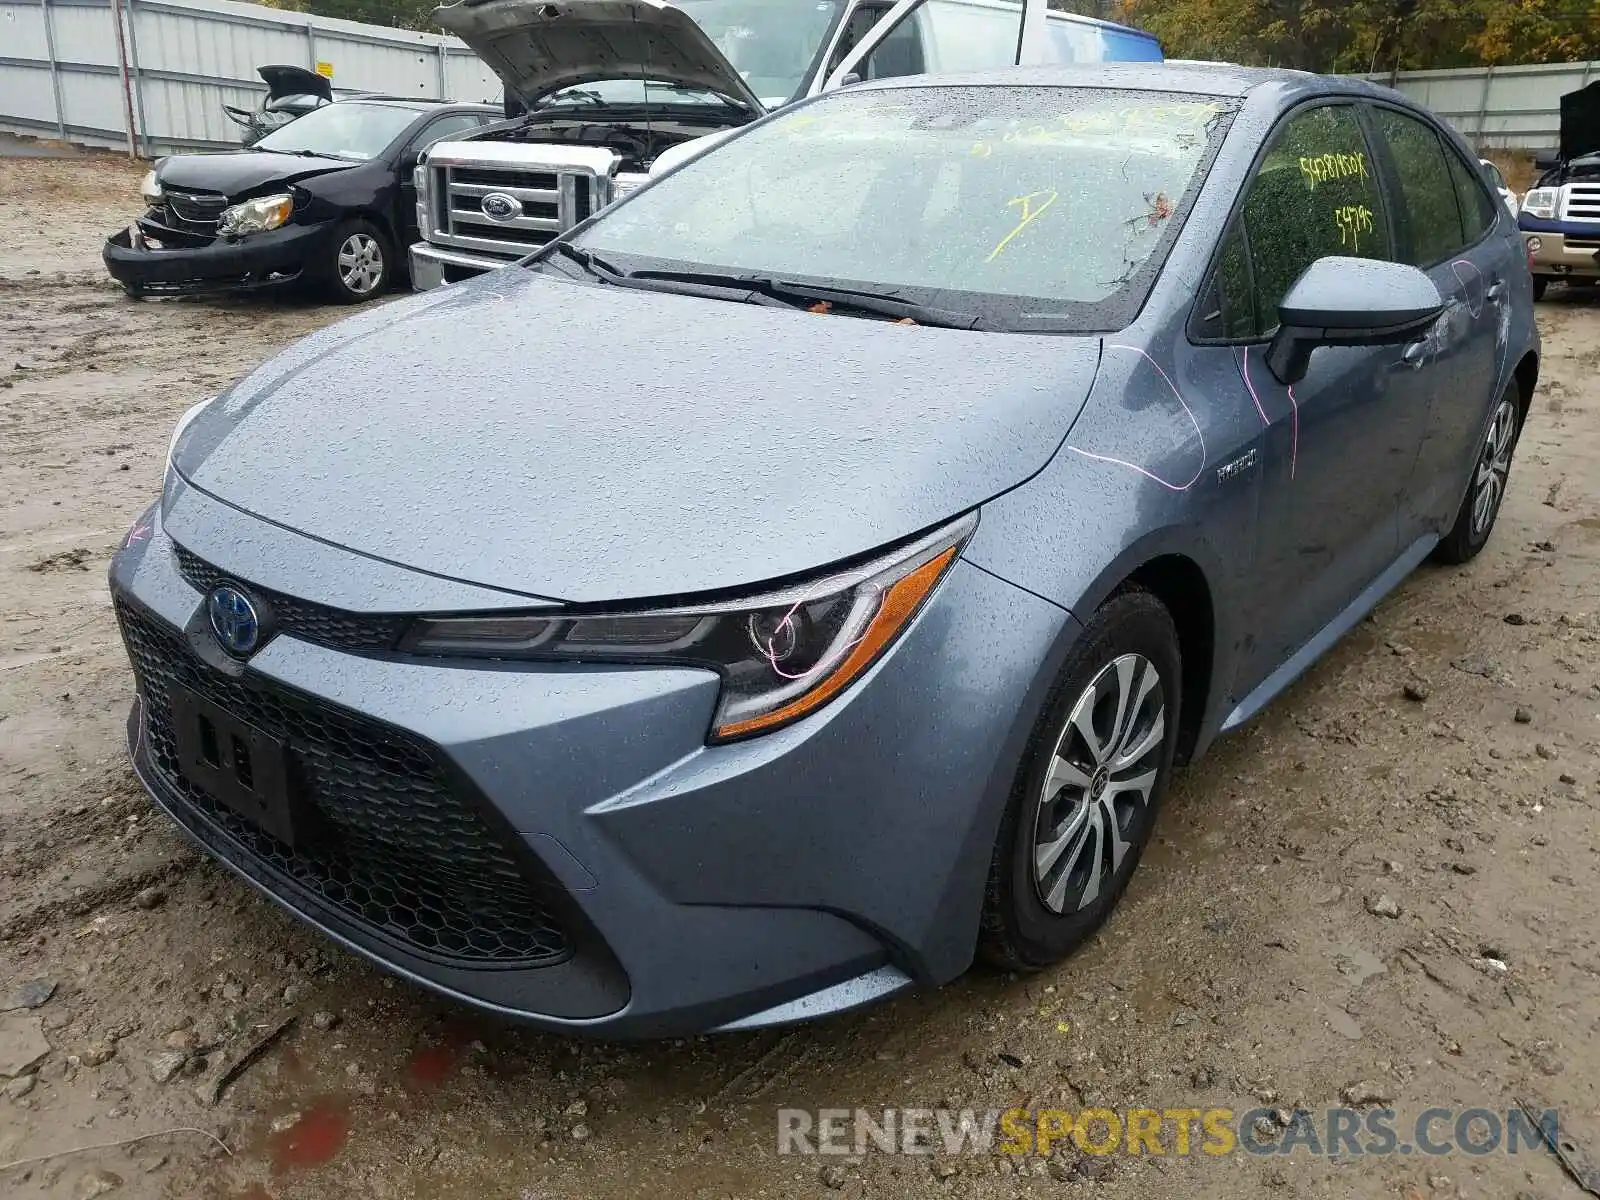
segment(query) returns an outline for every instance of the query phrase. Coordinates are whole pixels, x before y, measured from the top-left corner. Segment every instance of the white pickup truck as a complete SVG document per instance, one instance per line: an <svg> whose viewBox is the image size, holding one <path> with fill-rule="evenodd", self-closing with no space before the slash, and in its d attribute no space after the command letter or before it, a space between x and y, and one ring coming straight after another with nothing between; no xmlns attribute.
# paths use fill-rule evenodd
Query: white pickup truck
<svg viewBox="0 0 1600 1200"><path fill-rule="evenodd" d="M466 139L435 143L415 170L420 241L409 250L412 286L423 291L515 262L650 178L693 156L776 108L855 81L940 71L984 70L1016 64L1162 60L1160 43L1143 31L1048 9L1043 0L617 0L465 0L437 11L439 23L466 41L500 76L523 114Z"/></svg>

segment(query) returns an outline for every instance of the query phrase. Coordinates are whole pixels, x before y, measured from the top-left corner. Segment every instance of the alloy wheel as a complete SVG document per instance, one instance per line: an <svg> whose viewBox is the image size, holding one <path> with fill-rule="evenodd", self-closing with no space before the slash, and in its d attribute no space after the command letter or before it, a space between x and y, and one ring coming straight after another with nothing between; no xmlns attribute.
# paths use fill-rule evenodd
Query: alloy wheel
<svg viewBox="0 0 1600 1200"><path fill-rule="evenodd" d="M362 232L357 232L350 235L340 246L337 261L340 277L345 287L354 295L367 295L376 288L383 275L383 260L381 247L372 235Z"/></svg>
<svg viewBox="0 0 1600 1200"><path fill-rule="evenodd" d="M1049 770L1037 806L1031 858L1037 895L1047 909L1059 915L1083 910L1095 902L1109 886L1131 848L1130 834L1149 802L1159 776L1166 733L1166 704L1160 673L1151 661L1136 653L1120 656L1099 672L1078 699L1054 747Z"/></svg>
<svg viewBox="0 0 1600 1200"><path fill-rule="evenodd" d="M1517 419L1516 407L1508 398L1500 403L1489 428L1481 454L1474 485L1472 528L1474 537L1482 537L1493 523L1503 498L1510 469Z"/></svg>

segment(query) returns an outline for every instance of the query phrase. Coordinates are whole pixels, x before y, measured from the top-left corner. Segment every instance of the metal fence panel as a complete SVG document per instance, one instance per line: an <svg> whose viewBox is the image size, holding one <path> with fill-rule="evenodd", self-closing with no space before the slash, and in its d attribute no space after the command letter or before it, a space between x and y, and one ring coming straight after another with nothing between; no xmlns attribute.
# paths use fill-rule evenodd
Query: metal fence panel
<svg viewBox="0 0 1600 1200"><path fill-rule="evenodd" d="M265 91L254 70L267 63L331 64L335 87L421 97L497 101L503 93L493 73L456 38L351 22L224 0L123 0L130 90L140 148L147 153L236 145L239 131L221 113L223 102L251 108ZM127 146L129 137L111 0L0 0L0 129L68 137L93 144ZM1536 150L1559 144L1559 97L1600 77L1600 62L1410 72L1370 77L1397 87L1453 123L1466 137L1485 148Z"/></svg>
<svg viewBox="0 0 1600 1200"><path fill-rule="evenodd" d="M1559 144L1559 98L1600 78L1600 61L1562 64L1403 72L1396 76L1385 74L1369 76L1376 81L1392 85L1452 123L1468 139L1484 149L1535 150L1553 148Z"/></svg>
<svg viewBox="0 0 1600 1200"><path fill-rule="evenodd" d="M222 114L222 103L254 108L265 92L255 68L266 64L329 65L338 91L374 91L425 98L497 100L502 90L492 71L457 39L438 34L388 28L222 0L122 0L127 69L139 147L146 154L229 147L238 144L239 130ZM90 144L125 147L130 140L112 0L4 0L0 5L0 129L68 138Z"/></svg>

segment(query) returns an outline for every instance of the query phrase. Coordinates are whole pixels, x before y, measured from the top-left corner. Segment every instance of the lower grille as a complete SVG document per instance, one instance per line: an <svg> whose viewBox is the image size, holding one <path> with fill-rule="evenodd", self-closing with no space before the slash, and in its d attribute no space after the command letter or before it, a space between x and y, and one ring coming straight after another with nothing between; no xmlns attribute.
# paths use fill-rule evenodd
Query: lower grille
<svg viewBox="0 0 1600 1200"><path fill-rule="evenodd" d="M393 649L405 629L407 618L402 616L358 614L294 598L259 587L242 579L234 581L249 585L250 593L265 602L271 613L273 631L334 648L358 652L379 652ZM231 577L174 542L174 552L180 573L191 586L205 594Z"/></svg>
<svg viewBox="0 0 1600 1200"><path fill-rule="evenodd" d="M257 678L225 679L202 664L180 639L119 596L115 609L145 704L148 766L168 799L223 833L252 875L286 878L360 926L420 954L473 966L547 967L571 957L571 940L557 915L560 885L542 875L536 862L520 858L466 799L433 748L415 738ZM303 799L316 818L316 832L290 848L189 783L179 771L170 690L177 684L287 745Z"/></svg>

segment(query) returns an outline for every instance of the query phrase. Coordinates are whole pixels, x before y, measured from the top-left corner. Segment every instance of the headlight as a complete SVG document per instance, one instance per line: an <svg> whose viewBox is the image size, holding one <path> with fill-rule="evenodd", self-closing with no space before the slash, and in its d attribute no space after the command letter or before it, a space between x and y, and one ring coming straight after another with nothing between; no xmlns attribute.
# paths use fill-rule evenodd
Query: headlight
<svg viewBox="0 0 1600 1200"><path fill-rule="evenodd" d="M244 202L230 207L223 212L219 222L219 233L225 235L240 235L268 231L281 227L293 212L293 197L287 194L279 194Z"/></svg>
<svg viewBox="0 0 1600 1200"><path fill-rule="evenodd" d="M1536 188L1529 191L1524 199L1523 210L1532 216L1545 219L1555 219L1559 196L1559 188Z"/></svg>
<svg viewBox="0 0 1600 1200"><path fill-rule="evenodd" d="M416 654L522 660L613 662L691 665L717 670L723 682L710 740L729 741L771 731L818 710L860 677L902 633L954 561L978 522L971 514L935 534L859 568L829 576L810 585L736 602L655 611L425 619L415 622L401 648Z"/></svg>
<svg viewBox="0 0 1600 1200"><path fill-rule="evenodd" d="M141 182L140 189L142 198L148 207L155 207L163 201L164 193L161 185L157 177L156 171L152 169L146 173Z"/></svg>

